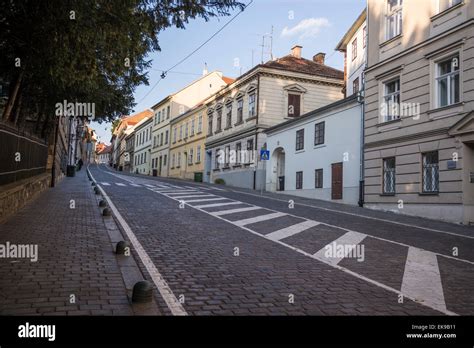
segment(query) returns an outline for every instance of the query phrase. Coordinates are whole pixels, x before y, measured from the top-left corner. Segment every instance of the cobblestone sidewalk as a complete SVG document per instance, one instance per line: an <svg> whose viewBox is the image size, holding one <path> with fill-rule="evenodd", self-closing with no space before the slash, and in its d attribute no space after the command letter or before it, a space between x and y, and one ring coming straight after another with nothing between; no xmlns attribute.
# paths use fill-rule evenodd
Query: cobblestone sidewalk
<svg viewBox="0 0 474 348"><path fill-rule="evenodd" d="M4 256L0 260L0 315L130 315L135 313L127 297L127 290L102 217L98 208L86 174L86 167L73 178L66 178L54 188L49 189L9 219L0 225L0 243ZM32 262L31 258L12 258L12 248L19 245L37 245L37 262ZM10 251L10 257L5 257L7 246ZM27 249L34 253L34 249Z"/></svg>

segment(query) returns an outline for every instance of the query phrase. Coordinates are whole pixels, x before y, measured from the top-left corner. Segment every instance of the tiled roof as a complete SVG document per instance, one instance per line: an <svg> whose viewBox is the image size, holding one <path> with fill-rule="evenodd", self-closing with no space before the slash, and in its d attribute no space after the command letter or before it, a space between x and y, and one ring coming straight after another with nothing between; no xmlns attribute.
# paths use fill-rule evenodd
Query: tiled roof
<svg viewBox="0 0 474 348"><path fill-rule="evenodd" d="M229 77L223 76L222 79L226 84L230 84L234 82L236 80L234 79Z"/></svg>
<svg viewBox="0 0 474 348"><path fill-rule="evenodd" d="M264 67L303 73L315 75L323 77L339 79L344 80L344 72L328 66L327 65L314 62L314 61L303 58L298 58L291 55L288 55L283 57L276 60L269 61L260 66Z"/></svg>

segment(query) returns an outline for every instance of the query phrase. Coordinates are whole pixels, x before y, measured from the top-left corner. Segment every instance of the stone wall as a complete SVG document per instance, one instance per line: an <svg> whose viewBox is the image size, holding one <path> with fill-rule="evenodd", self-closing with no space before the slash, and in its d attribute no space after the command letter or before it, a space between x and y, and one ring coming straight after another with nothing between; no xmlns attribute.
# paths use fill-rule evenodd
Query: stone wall
<svg viewBox="0 0 474 348"><path fill-rule="evenodd" d="M50 186L51 177L51 173L45 173L29 178L8 185L0 186L0 223L4 221L19 210L26 204Z"/></svg>

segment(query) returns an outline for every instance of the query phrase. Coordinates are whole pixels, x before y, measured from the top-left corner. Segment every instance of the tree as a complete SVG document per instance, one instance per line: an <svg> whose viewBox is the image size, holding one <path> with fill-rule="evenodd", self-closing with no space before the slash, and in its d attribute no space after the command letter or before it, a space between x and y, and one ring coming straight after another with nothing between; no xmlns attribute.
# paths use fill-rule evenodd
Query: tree
<svg viewBox="0 0 474 348"><path fill-rule="evenodd" d="M118 1L104 0L8 0L0 8L0 80L6 81L9 91L8 100L3 111L2 120L33 131L44 136L52 129L56 103L67 102L95 103L96 119L110 121L122 114L128 114L134 105L133 92L139 84L148 84L147 70L152 63L146 57L152 50L159 50L158 33L168 27L184 28L191 19L202 18L207 21L212 17L229 15L229 11L244 8L243 4L233 0L122 0Z"/></svg>

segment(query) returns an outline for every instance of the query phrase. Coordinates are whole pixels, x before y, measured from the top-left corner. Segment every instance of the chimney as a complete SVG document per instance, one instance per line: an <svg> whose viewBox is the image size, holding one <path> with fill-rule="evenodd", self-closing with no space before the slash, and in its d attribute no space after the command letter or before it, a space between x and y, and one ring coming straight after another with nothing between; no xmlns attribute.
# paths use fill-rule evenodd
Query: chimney
<svg viewBox="0 0 474 348"><path fill-rule="evenodd" d="M324 64L325 62L325 55L327 54L319 52L321 53L319 53L313 56L313 61L320 64Z"/></svg>
<svg viewBox="0 0 474 348"><path fill-rule="evenodd" d="M302 46L296 45L291 49L291 55L296 58L301 58L301 54Z"/></svg>

